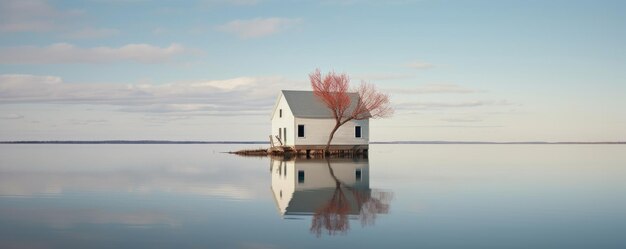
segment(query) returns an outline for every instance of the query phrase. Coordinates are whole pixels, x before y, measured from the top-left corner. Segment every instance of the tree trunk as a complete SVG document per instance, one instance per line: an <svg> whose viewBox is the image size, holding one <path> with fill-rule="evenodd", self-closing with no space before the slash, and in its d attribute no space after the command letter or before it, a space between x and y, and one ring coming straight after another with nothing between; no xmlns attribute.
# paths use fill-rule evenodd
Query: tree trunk
<svg viewBox="0 0 626 249"><path fill-rule="evenodd" d="M330 155L330 150L329 152L330 144L333 138L335 133L342 124L338 122L337 122L335 126L332 130L331 132L325 148L325 155Z"/></svg>

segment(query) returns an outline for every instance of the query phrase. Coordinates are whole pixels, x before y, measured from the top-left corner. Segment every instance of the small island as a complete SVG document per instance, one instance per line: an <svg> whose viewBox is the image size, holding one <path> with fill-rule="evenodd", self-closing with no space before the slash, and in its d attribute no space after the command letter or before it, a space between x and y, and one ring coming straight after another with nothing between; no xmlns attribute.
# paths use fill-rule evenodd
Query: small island
<svg viewBox="0 0 626 249"><path fill-rule="evenodd" d="M346 156L367 155L369 146L369 119L374 118L381 118L390 116L394 111L389 104L389 96L376 90L375 86L364 82L356 89L350 89L350 78L346 73L338 74L333 71L323 76L319 69L309 75L313 91L303 91L281 90L271 113L271 135L269 135L270 149L246 150L237 151L232 153L242 155L283 155L328 156L333 155Z"/></svg>

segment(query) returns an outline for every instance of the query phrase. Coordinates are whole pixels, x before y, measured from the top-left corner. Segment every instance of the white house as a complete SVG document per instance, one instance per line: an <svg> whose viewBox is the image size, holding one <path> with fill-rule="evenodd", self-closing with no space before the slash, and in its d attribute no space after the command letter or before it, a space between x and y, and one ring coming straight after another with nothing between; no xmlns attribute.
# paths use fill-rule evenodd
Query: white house
<svg viewBox="0 0 626 249"><path fill-rule="evenodd" d="M314 95L312 91L294 91L282 90L279 95L273 110L271 118L272 122L272 129L271 133L273 137L278 137L283 145L292 147L297 150L316 150L324 148L328 140L331 131L334 127L335 121L330 110ZM340 127L336 132L331 143L331 149L346 150L367 150L369 141L369 119L351 120ZM358 102L358 94L354 93L350 93L351 100L351 108L348 109L349 112Z"/></svg>

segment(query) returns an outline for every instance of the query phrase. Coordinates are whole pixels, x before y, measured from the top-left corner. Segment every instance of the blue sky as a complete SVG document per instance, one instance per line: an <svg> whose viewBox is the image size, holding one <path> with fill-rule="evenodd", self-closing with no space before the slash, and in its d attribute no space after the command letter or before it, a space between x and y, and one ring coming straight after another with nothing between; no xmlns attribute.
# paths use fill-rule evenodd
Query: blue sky
<svg viewBox="0 0 626 249"><path fill-rule="evenodd" d="M270 129L269 115L279 89L309 89L308 74L316 68L349 73L355 85L364 80L391 94L396 113L392 118L371 121L371 141L410 140L515 141L626 141L626 62L626 1L511 1L407 0L385 1L348 0L308 1L232 0L169 1L132 0L50 1L40 0L18 1L0 1L0 140L99 139L248 140L265 140Z"/></svg>

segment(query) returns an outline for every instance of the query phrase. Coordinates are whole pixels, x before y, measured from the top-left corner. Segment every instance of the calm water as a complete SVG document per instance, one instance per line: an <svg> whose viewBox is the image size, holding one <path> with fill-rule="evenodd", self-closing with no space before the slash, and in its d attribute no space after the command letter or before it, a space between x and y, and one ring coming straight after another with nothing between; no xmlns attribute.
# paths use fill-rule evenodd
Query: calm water
<svg viewBox="0 0 626 249"><path fill-rule="evenodd" d="M626 248L626 147L622 145L372 145L369 159L280 161L267 158L244 158L219 152L254 147L256 145L0 145L0 248L366 248Z"/></svg>

